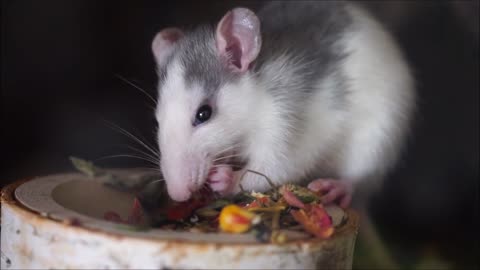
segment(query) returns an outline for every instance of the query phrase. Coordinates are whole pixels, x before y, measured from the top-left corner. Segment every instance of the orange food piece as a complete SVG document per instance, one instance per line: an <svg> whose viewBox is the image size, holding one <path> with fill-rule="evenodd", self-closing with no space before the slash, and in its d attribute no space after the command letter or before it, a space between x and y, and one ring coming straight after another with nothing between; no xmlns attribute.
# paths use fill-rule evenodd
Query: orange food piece
<svg viewBox="0 0 480 270"><path fill-rule="evenodd" d="M280 190L280 191L283 196L283 197L287 203L291 206L292 206L303 209L307 206L299 199L298 199L296 195L287 189L285 188L284 188Z"/></svg>
<svg viewBox="0 0 480 270"><path fill-rule="evenodd" d="M232 204L227 206L223 208L219 216L219 226L222 231L232 233L242 233L247 231L255 224L260 220L259 216L240 207Z"/></svg>
<svg viewBox="0 0 480 270"><path fill-rule="evenodd" d="M332 221L329 215L321 205L306 205L305 209L301 209L297 211L293 210L290 212L294 219L303 226L306 231L316 236L317 237L325 239L330 237L334 233L334 229Z"/></svg>

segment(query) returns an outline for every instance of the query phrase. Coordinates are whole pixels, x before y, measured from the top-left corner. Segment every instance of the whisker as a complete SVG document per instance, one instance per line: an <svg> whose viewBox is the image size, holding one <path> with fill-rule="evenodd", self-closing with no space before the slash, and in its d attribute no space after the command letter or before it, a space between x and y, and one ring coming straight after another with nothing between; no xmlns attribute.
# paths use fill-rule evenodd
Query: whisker
<svg viewBox="0 0 480 270"><path fill-rule="evenodd" d="M154 112L155 112L157 108L153 106L149 105L147 105L149 109L150 109Z"/></svg>
<svg viewBox="0 0 480 270"><path fill-rule="evenodd" d="M137 135L141 138L138 138L143 142L148 146L149 146L151 150L155 153L155 156L160 156L160 154L159 150L156 149L157 145L153 144L150 144L146 138L142 136L141 132L137 132L140 133Z"/></svg>
<svg viewBox="0 0 480 270"><path fill-rule="evenodd" d="M135 88L143 93L152 101L153 101L154 105L157 105L157 101L146 91L137 85L132 82L128 80L124 77L120 75L115 73L114 75L121 80L126 83Z"/></svg>
<svg viewBox="0 0 480 270"><path fill-rule="evenodd" d="M238 164L219 164L211 166L211 169L215 168L226 167L224 166L234 167L238 166Z"/></svg>
<svg viewBox="0 0 480 270"><path fill-rule="evenodd" d="M217 158L212 161L214 162L219 161L235 157L238 157L242 155L239 154L232 154L234 155L230 155Z"/></svg>
<svg viewBox="0 0 480 270"><path fill-rule="evenodd" d="M155 125L153 129L152 130L152 134L155 139L155 140L158 146L158 139L159 129L158 125Z"/></svg>
<svg viewBox="0 0 480 270"><path fill-rule="evenodd" d="M159 179L157 180L156 180L149 182L150 184L153 183L159 182L163 182L166 180L164 179Z"/></svg>
<svg viewBox="0 0 480 270"><path fill-rule="evenodd" d="M133 135L133 134L109 121L105 120L104 120L109 126L110 124L110 128L115 129L119 132L128 137L134 141L138 143L144 147L153 154L155 155L153 156L160 156L159 152L156 151L151 147L137 137Z"/></svg>
<svg viewBox="0 0 480 270"><path fill-rule="evenodd" d="M101 160L108 159L112 158L125 157L135 158L150 162L153 164L158 165L155 163L156 162L149 159L133 155L121 154L119 155L113 155L100 158L95 160L95 162Z"/></svg>
<svg viewBox="0 0 480 270"><path fill-rule="evenodd" d="M236 149L237 148L234 148L238 146L234 146L230 147L216 153L215 154L214 156L219 156L226 153L231 152L229 153L234 153Z"/></svg>
<svg viewBox="0 0 480 270"><path fill-rule="evenodd" d="M161 176L162 172L160 169L159 169L155 167L135 167L135 169L139 169L144 170L158 172Z"/></svg>
<svg viewBox="0 0 480 270"><path fill-rule="evenodd" d="M241 144L237 143L239 144L234 144L224 149L219 151L220 152L215 153L214 157L215 156L217 156L221 154L231 150L234 149L234 148L239 146Z"/></svg>
<svg viewBox="0 0 480 270"><path fill-rule="evenodd" d="M246 170L245 170L243 174L242 174L240 178L240 182L242 181L244 177L247 173L251 173L264 177L264 178L268 183L271 187L273 189L277 188L276 187L273 183L273 182L269 177L264 174L254 170L248 169Z"/></svg>
<svg viewBox="0 0 480 270"><path fill-rule="evenodd" d="M137 153L145 155L145 157L151 158L152 159L158 162L160 161L158 157L154 156L139 149L131 146L127 146L128 148L137 152Z"/></svg>

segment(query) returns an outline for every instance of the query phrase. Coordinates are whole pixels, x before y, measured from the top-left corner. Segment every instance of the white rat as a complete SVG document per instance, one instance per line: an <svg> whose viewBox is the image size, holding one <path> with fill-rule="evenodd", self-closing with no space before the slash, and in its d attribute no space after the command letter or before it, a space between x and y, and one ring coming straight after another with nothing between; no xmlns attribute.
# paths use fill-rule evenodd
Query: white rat
<svg viewBox="0 0 480 270"><path fill-rule="evenodd" d="M239 191L240 177L247 168L267 175L275 184L292 183L308 183L311 189L325 191L324 202L336 201L343 207L349 206L353 189L359 182L381 180L398 158L406 137L415 102L414 83L406 61L391 36L366 12L352 3L337 1L275 1L264 6L257 14L246 8L236 8L225 14L216 27L202 26L188 32L175 28L167 28L157 34L152 44L159 77L159 95L156 116L159 125L158 140L161 153L161 167L171 199L183 202L207 183L215 191L227 195ZM241 186L246 190L264 191L271 188L265 178L248 172L241 181Z"/></svg>

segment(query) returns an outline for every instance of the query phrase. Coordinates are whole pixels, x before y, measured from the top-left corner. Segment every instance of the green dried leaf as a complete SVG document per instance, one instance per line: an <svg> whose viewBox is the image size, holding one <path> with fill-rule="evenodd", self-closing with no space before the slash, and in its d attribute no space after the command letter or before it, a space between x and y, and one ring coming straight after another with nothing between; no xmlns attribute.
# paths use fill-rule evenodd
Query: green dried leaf
<svg viewBox="0 0 480 270"><path fill-rule="evenodd" d="M212 218L217 216L218 214L219 216L219 211L213 209L208 207L203 207L205 208L201 208L195 211L195 213L199 216L203 218Z"/></svg>
<svg viewBox="0 0 480 270"><path fill-rule="evenodd" d="M321 199L320 195L309 189L304 187L291 184L287 184L282 188L285 188L292 192L298 199L304 203L306 203L319 202Z"/></svg>
<svg viewBox="0 0 480 270"><path fill-rule="evenodd" d="M233 197L233 202L236 203L250 203L256 199L255 197L251 196L251 194L247 192L242 192L240 193L239 193Z"/></svg>
<svg viewBox="0 0 480 270"><path fill-rule="evenodd" d="M93 162L82 159L75 157L70 157L70 159L75 168L79 171L83 173L92 178L97 176L101 174L101 170L94 165Z"/></svg>
<svg viewBox="0 0 480 270"><path fill-rule="evenodd" d="M222 208L227 205L231 203L230 201L223 199L220 199L216 200L204 208L217 209L218 209Z"/></svg>

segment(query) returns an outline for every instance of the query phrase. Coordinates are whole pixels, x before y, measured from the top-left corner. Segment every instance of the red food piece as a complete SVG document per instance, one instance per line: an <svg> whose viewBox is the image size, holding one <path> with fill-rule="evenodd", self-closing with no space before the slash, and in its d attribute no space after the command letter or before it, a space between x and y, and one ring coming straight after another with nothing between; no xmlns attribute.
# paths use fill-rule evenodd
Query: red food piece
<svg viewBox="0 0 480 270"><path fill-rule="evenodd" d="M139 200L136 198L134 198L134 203L131 210L127 220L127 223L134 225L141 223L143 215L142 207Z"/></svg>
<svg viewBox="0 0 480 270"><path fill-rule="evenodd" d="M254 208L267 207L271 205L271 199L268 197L260 197L253 200L253 201L248 204L238 204L239 206L244 208L247 209Z"/></svg>
<svg viewBox="0 0 480 270"><path fill-rule="evenodd" d="M213 198L213 194L211 190L206 189L202 189L199 193L195 194L191 199L185 202L175 203L166 208L160 209L154 213L166 216L169 221L178 221L183 220L191 216L194 211L199 208L203 207L207 205L211 202ZM118 214L112 211L109 211L104 214L104 219L112 222L129 224L133 225L137 225L141 223L143 218L143 209L139 200L135 198L127 220L123 220Z"/></svg>
<svg viewBox="0 0 480 270"><path fill-rule="evenodd" d="M214 218L214 219L209 222L210 226L215 227L213 228L218 228L219 224L219 214L218 216Z"/></svg>
<svg viewBox="0 0 480 270"><path fill-rule="evenodd" d="M123 223L124 222L121 218L120 215L115 212L111 211L108 211L104 213L104 219L108 221L119 223Z"/></svg>
<svg viewBox="0 0 480 270"><path fill-rule="evenodd" d="M296 197L296 195L287 189L286 188L282 188L280 192L282 193L283 197L287 203L291 206L298 207L296 208L304 209L306 206L301 200Z"/></svg>
<svg viewBox="0 0 480 270"><path fill-rule="evenodd" d="M316 236L324 239L329 237L333 234L334 230L332 221L330 217L323 207L319 205L307 205L305 209L301 209L297 211L293 210L290 212L294 219L303 226L306 231Z"/></svg>
<svg viewBox="0 0 480 270"><path fill-rule="evenodd" d="M104 213L104 219L111 222L127 224L136 225L140 224L142 221L143 214L142 207L139 200L135 198L127 220L123 220L118 213L117 213L113 211L108 211Z"/></svg>
<svg viewBox="0 0 480 270"><path fill-rule="evenodd" d="M239 215L232 215L231 219L232 221L232 223L237 224L250 224L251 220L246 217Z"/></svg>
<svg viewBox="0 0 480 270"><path fill-rule="evenodd" d="M207 202L209 203L213 198L213 191L209 188L206 186L203 188L199 190L201 191L199 191L193 195L192 199L189 200L196 200L201 201L207 203Z"/></svg>
<svg viewBox="0 0 480 270"><path fill-rule="evenodd" d="M250 203L243 206L240 206L246 209L261 207L261 203L257 200L255 200Z"/></svg>
<svg viewBox="0 0 480 270"><path fill-rule="evenodd" d="M187 218L191 216L194 211L209 204L213 198L213 194L211 190L206 189L202 189L199 193L187 201L179 203L175 203L172 207L167 208L166 213L167 219L173 221L179 221Z"/></svg>
<svg viewBox="0 0 480 270"><path fill-rule="evenodd" d="M262 198L257 198L258 201L264 206L268 206L271 202L270 198L268 197L260 197Z"/></svg>
<svg viewBox="0 0 480 270"><path fill-rule="evenodd" d="M182 220L190 216L193 211L192 206L188 200L187 202L185 202L179 203L173 206L168 208L166 212L167 218L169 220L177 221Z"/></svg>
<svg viewBox="0 0 480 270"><path fill-rule="evenodd" d="M79 219L75 218L68 218L64 220L63 219L63 223L67 225L76 226L81 226L82 224L82 223Z"/></svg>

